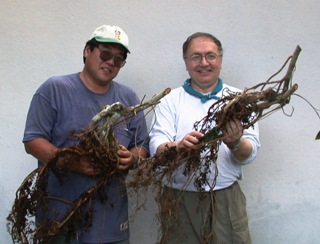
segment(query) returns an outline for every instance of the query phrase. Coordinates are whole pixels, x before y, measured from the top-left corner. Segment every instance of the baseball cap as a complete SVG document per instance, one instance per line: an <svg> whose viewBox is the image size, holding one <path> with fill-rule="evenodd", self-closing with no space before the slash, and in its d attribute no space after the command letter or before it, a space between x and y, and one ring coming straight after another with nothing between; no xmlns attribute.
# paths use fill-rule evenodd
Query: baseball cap
<svg viewBox="0 0 320 244"><path fill-rule="evenodd" d="M95 37L95 40L99 42L112 43L116 43L121 45L126 48L126 50L130 53L128 46L129 46L129 40L127 35L119 26L111 25L102 25L94 30L93 35L92 33L90 40Z"/></svg>

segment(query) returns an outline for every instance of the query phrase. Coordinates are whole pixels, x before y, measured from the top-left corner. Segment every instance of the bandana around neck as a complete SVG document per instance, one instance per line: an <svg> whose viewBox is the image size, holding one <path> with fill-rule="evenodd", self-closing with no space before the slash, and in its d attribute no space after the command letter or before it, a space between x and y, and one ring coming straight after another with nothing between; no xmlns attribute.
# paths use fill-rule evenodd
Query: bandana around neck
<svg viewBox="0 0 320 244"><path fill-rule="evenodd" d="M204 103L209 100L212 99L220 99L221 97L215 95L218 93L222 90L223 84L222 80L219 77L218 79L218 83L214 90L211 93L207 94L202 94L194 90L191 85L191 79L189 78L184 82L183 87L186 92L195 97L200 98L201 102Z"/></svg>

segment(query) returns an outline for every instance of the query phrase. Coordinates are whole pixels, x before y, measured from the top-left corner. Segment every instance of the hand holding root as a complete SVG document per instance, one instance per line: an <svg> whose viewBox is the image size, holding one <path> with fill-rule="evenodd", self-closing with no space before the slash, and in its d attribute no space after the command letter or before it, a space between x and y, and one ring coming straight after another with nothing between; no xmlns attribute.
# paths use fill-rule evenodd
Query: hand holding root
<svg viewBox="0 0 320 244"><path fill-rule="evenodd" d="M227 122L224 128L222 128L223 137L223 141L228 147L232 149L236 147L240 142L240 140L243 134L243 127L240 121L235 117L234 117L229 121Z"/></svg>
<svg viewBox="0 0 320 244"><path fill-rule="evenodd" d="M200 132L196 131L192 131L185 136L184 137L181 141L177 142L177 149L180 150L188 150L195 149L197 148L197 144L201 141L199 139L203 137L204 135Z"/></svg>
<svg viewBox="0 0 320 244"><path fill-rule="evenodd" d="M117 154L119 158L119 162L117 166L117 169L121 171L129 169L129 168L132 164L134 160L132 153L125 147L123 145L119 145L119 151L118 149Z"/></svg>

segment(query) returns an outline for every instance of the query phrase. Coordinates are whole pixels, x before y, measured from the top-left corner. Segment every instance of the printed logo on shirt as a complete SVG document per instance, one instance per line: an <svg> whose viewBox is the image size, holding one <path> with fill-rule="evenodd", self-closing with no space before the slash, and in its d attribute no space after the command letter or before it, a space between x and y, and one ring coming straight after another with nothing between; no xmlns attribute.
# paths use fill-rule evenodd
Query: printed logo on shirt
<svg viewBox="0 0 320 244"><path fill-rule="evenodd" d="M127 221L121 224L120 225L120 231L124 231L124 230L128 229L128 219Z"/></svg>

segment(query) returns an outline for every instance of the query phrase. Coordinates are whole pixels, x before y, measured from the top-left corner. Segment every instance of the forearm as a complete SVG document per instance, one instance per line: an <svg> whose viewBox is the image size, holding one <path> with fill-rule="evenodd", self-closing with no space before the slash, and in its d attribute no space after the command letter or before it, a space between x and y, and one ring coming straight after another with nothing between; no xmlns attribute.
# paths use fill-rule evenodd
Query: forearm
<svg viewBox="0 0 320 244"><path fill-rule="evenodd" d="M45 163L52 159L58 150L59 149L45 139L41 138L38 138L33 140L25 142L24 144L25 148L25 151L29 154L30 154L39 160L40 162Z"/></svg>
<svg viewBox="0 0 320 244"><path fill-rule="evenodd" d="M253 150L253 147L249 140L242 138L240 138L240 140L232 145L232 144L227 145L230 150L235 158L240 161L247 159L251 154Z"/></svg>

